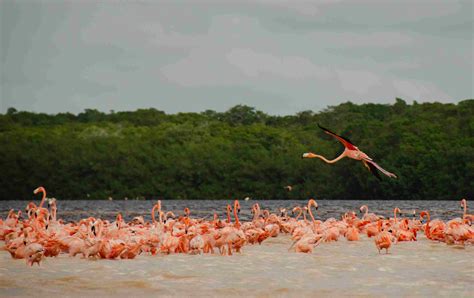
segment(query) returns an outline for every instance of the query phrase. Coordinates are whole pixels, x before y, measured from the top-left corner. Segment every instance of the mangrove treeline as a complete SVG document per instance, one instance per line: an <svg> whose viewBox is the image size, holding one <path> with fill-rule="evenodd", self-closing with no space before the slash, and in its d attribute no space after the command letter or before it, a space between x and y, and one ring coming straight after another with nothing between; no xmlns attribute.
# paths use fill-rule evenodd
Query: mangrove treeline
<svg viewBox="0 0 474 298"><path fill-rule="evenodd" d="M155 109L142 109L132 112L117 112L103 113L90 108L77 115L66 113L53 115L18 111L12 108L0 116L0 199L31 199L33 189L43 184L48 191L48 196L60 199L152 198L177 199L225 199L249 197L259 199L305 199L311 196L322 199L449 199L472 198L474 193L474 100L463 100L456 104L428 103L408 104L400 98L393 104L367 104L357 105L349 102L330 107L320 112L304 111L292 116L276 116L268 115L251 107L239 105L221 113L210 110L200 113L167 114ZM399 178L395 180L384 176L382 181L377 180L360 162L348 159L329 165L318 159L301 159L302 153L312 151L332 159L343 150L343 145L317 128L318 123L348 138L386 169L397 174ZM291 192L284 186L292 186Z"/></svg>

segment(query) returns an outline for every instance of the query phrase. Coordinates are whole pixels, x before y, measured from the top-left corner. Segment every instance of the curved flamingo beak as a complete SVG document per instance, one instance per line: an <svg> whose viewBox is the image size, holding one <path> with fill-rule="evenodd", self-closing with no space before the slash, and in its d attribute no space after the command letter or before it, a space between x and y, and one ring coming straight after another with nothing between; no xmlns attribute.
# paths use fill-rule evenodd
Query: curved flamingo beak
<svg viewBox="0 0 474 298"><path fill-rule="evenodd" d="M33 192L35 194L36 194L44 189L44 188L40 186L41 187L36 188Z"/></svg>
<svg viewBox="0 0 474 298"><path fill-rule="evenodd" d="M304 153L302 156L302 158L315 158L316 156L316 154L310 152L308 153Z"/></svg>

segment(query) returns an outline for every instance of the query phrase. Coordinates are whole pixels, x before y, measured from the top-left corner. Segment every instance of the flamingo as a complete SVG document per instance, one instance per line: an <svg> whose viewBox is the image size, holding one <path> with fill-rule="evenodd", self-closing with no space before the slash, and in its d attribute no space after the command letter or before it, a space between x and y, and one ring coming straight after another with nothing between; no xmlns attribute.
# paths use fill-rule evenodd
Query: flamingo
<svg viewBox="0 0 474 298"><path fill-rule="evenodd" d="M377 225L379 232L374 238L374 242L379 252L379 255L382 249L386 249L386 254L388 254L388 250L390 247L392 243L392 241L394 237L389 233L392 231L386 231L382 229L382 224L383 224L382 220L379 220Z"/></svg>
<svg viewBox="0 0 474 298"><path fill-rule="evenodd" d="M39 264L44 258L67 254L73 257L81 253L83 258L132 259L143 253L150 253L154 255L159 252L166 254L183 253L190 254L213 253L216 246L222 255L231 255L235 252L240 252L244 245L260 243L270 237L278 237L282 233L291 234L292 246L295 252L310 253L322 242L337 241L340 235L344 235L348 241L359 241L359 233L366 233L369 238L374 236L374 242L379 252L385 248L387 254L392 244L402 241L416 241L416 232L422 228L421 220L410 219L417 214L413 211L409 213L411 218L397 217L402 213L398 207L393 210L393 218L386 219L369 212L367 206L361 206L360 211L365 214L360 220L353 211L346 212L341 220L330 218L323 222L315 219L315 212L318 208L318 204L314 199L310 199L305 207L294 207L293 212L299 213L295 218L286 216L287 210L280 207L276 213L260 209L258 202L252 205L253 218L249 221L239 219L240 204L237 199L227 208L228 222L220 221L216 213L211 221L204 218L192 218L189 208L184 208L184 215L174 220L174 213L161 211L161 201L156 202L151 211L152 223L146 223L141 215L126 223L119 212L114 221L110 221L88 217L75 222L66 223L57 217L57 207L55 198L48 200L48 208L43 207L46 199L46 191L41 186L34 193L43 192L42 202L37 206L32 203L28 205L28 218L24 219L12 209L5 220L0 219L0 240L5 242L3 249L9 252L14 259L25 259L28 265ZM452 219L446 223L440 220L431 220L429 212L423 210L420 214L420 219L427 219L423 229L427 239L453 244L474 244L474 230L472 226L472 215L467 214L467 203L464 198L460 203L464 211L462 218ZM236 219L231 223L231 214ZM154 217L157 211L160 219ZM298 220L303 213L304 220ZM304 215L308 212L308 218Z"/></svg>
<svg viewBox="0 0 474 298"><path fill-rule="evenodd" d="M373 213L368 213L368 207L367 205L363 205L360 207L360 211L361 213L365 211L364 216L363 214L363 219L372 222L377 222L380 217Z"/></svg>
<svg viewBox="0 0 474 298"><path fill-rule="evenodd" d="M429 211L424 211L420 212L420 219L427 218L427 221L424 229L425 237L431 240L444 241L445 241L445 231L446 227L445 223L439 220L437 220L431 221L430 215Z"/></svg>
<svg viewBox="0 0 474 298"><path fill-rule="evenodd" d="M304 153L302 157L305 158L317 158L321 159L325 162L330 164L335 163L345 157L351 158L353 159L362 161L364 165L377 179L382 180L377 170L381 172L385 175L392 178L397 178L396 175L384 169L372 160L368 155L363 152L359 150L360 149L347 139L334 133L334 132L322 127L318 124L319 127L326 133L334 137L340 141L344 145L345 149L342 154L333 160L329 160L322 156L312 153L313 152Z"/></svg>

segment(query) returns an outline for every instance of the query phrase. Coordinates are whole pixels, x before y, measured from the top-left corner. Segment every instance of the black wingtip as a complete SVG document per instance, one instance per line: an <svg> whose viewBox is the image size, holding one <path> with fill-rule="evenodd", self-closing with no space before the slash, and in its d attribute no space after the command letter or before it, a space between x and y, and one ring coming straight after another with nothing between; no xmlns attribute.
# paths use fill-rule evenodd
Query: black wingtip
<svg viewBox="0 0 474 298"><path fill-rule="evenodd" d="M378 171L375 166L368 162L366 163L369 167L369 171L380 181L382 181L382 179Z"/></svg>
<svg viewBox="0 0 474 298"><path fill-rule="evenodd" d="M353 143L347 138L337 134L334 132L324 127L323 127L318 123L317 122L318 127L323 130L327 133L337 136L353 145Z"/></svg>

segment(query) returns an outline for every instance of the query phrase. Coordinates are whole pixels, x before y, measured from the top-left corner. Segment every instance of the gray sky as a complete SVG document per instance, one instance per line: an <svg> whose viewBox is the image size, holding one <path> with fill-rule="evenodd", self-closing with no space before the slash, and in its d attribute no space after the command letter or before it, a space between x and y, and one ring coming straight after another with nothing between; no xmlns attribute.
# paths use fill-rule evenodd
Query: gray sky
<svg viewBox="0 0 474 298"><path fill-rule="evenodd" d="M346 101L392 103L397 96L409 100L451 102L473 97L473 66L474 54L473 1L379 1L320 0L316 1L220 1L208 2L186 1L100 1L20 1L0 0L1 36L0 113L12 106L21 110L54 113L67 111L77 113L86 108L94 108L104 111L153 107L170 113L186 111L225 110L237 104L246 104L272 114L290 114L309 109L317 110Z"/></svg>

